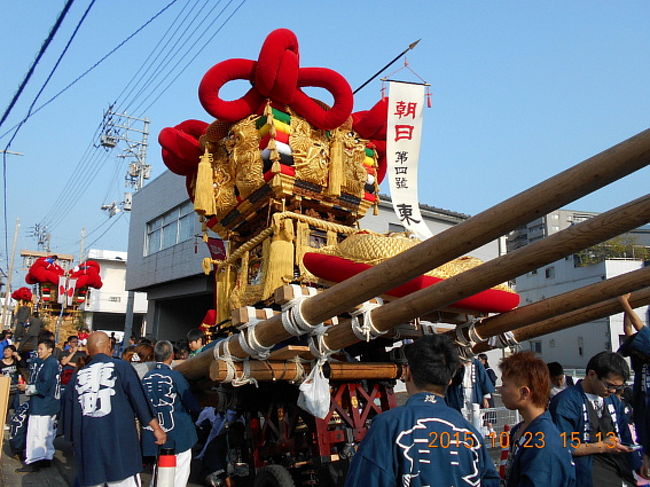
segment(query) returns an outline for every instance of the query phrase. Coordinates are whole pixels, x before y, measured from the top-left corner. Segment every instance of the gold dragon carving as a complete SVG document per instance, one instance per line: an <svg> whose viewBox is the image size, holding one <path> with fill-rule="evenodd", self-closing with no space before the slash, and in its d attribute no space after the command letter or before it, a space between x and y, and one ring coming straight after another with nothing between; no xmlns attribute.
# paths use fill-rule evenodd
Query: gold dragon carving
<svg viewBox="0 0 650 487"><path fill-rule="evenodd" d="M235 172L235 183L241 197L243 199L247 198L251 193L264 184L263 171L263 161L259 149L259 145L260 139L255 124L258 115L252 115L233 125L225 142L226 148L234 164Z"/></svg>
<svg viewBox="0 0 650 487"><path fill-rule="evenodd" d="M234 168L224 144L224 136L228 130L228 126L223 122L217 120L210 125L207 130L205 135L200 139L202 145L212 154L213 184L213 189L215 204L217 211L216 217L221 219L237 206L237 202L235 192L235 173Z"/></svg>
<svg viewBox="0 0 650 487"><path fill-rule="evenodd" d="M297 178L323 186L326 185L328 177L329 145L325 133L321 130L314 129L302 118L292 113L291 120L291 127L290 144Z"/></svg>
<svg viewBox="0 0 650 487"><path fill-rule="evenodd" d="M346 131L343 136L343 158L344 178L342 189L347 193L362 198L364 195L364 188L367 177L367 173L364 169L362 164L365 158L365 144L359 140L357 134L352 131Z"/></svg>

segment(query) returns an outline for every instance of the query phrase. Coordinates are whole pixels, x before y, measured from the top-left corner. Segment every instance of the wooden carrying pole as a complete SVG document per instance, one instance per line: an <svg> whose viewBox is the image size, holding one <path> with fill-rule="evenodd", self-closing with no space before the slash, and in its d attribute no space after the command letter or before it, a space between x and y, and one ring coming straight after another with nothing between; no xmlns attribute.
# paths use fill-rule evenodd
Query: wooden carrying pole
<svg viewBox="0 0 650 487"><path fill-rule="evenodd" d="M478 323L475 330L481 338L486 339L555 316L576 310L646 287L650 281L650 266L633 271L546 299L515 309L511 311L487 318ZM456 332L446 332L450 335Z"/></svg>
<svg viewBox="0 0 650 487"><path fill-rule="evenodd" d="M386 261L336 285L305 301L302 309L304 318L311 323L321 323L430 270L467 253L497 238L520 225L524 224L650 164L650 128L614 146L459 224ZM258 325L257 338L262 346L272 346L290 337L282 326L281 319L278 315ZM191 380L206 376L213 358L212 351L208 350L191 359L185 361L176 368ZM247 356L235 340L230 340L230 352L241 359Z"/></svg>
<svg viewBox="0 0 650 487"><path fill-rule="evenodd" d="M536 338L553 332L562 330L591 321L603 318L624 311L617 298L613 298L594 305L559 315L513 331L515 340L519 342ZM629 299L630 304L634 308L650 304L650 287L634 292ZM473 347L474 353L481 353L495 348L484 342Z"/></svg>
<svg viewBox="0 0 650 487"><path fill-rule="evenodd" d="M367 379L374 380L384 380L400 378L402 374L402 367L394 363L356 363L330 362L324 365L323 371L326 377L334 381L361 380ZM258 381L274 381L278 380L289 381L300 381L311 371L311 363L298 364L294 361L266 362L249 360L250 377ZM224 382L228 376L228 366L224 360L217 360L212 363L210 370L210 378L217 382ZM234 361L233 365L236 376L240 377L243 372L243 363Z"/></svg>
<svg viewBox="0 0 650 487"><path fill-rule="evenodd" d="M544 215L631 173L650 164L650 129L648 129L532 187L474 216L462 223L450 228L412 248L311 298L303 307L303 315L309 323L320 323L332 317L348 311L358 304L380 295L389 290L488 243L514 229ZM259 337L266 340L260 329Z"/></svg>
<svg viewBox="0 0 650 487"><path fill-rule="evenodd" d="M387 304L372 311L371 316L375 328L380 331L386 331L399 324L410 320L436 309L443 308L459 300L527 272L637 227L650 220L650 195L646 195L638 199L566 229L544 239L492 260L481 265ZM326 346L331 349L341 349L358 342L349 322L331 328L325 340Z"/></svg>

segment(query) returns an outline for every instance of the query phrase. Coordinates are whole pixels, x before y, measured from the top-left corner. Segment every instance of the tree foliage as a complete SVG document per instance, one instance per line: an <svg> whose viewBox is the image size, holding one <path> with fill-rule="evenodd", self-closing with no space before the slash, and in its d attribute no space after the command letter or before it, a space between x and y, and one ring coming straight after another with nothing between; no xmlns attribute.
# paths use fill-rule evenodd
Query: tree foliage
<svg viewBox="0 0 650 487"><path fill-rule="evenodd" d="M619 236L604 242L600 243L574 254L574 260L576 267L592 265L603 261L607 259L625 259L646 260L650 259L650 252L648 248L638 244L636 238L631 236Z"/></svg>

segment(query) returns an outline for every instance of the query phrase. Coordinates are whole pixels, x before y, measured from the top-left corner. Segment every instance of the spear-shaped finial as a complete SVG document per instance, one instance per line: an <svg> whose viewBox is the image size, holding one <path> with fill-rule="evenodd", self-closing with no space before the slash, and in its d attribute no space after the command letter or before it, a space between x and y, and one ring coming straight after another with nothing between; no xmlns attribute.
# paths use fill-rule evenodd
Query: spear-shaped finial
<svg viewBox="0 0 650 487"><path fill-rule="evenodd" d="M403 51L399 54L392 60L373 75L365 82L352 93L355 94L358 92L378 76L405 54L410 50L412 50L419 43L421 39L417 39L419 40L413 42Z"/></svg>

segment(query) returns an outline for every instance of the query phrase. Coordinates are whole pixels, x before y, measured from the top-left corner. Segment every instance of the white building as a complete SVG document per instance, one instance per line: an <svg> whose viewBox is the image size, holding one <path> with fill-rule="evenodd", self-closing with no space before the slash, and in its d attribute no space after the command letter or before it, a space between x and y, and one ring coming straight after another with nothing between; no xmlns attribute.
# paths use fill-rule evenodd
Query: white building
<svg viewBox="0 0 650 487"><path fill-rule="evenodd" d="M550 334L522 343L523 347L535 351L547 362L558 361L566 368L584 368L591 357L602 351L616 351L621 343L621 338L624 334L623 327L623 313L615 315ZM535 302L617 276L643 267L643 261L628 259L609 259L589 266L575 267L573 255L516 278L516 289L521 297L520 307ZM635 310L643 319L647 320L648 306Z"/></svg>
<svg viewBox="0 0 650 487"><path fill-rule="evenodd" d="M86 301L82 307L86 317L86 322L91 329L97 330L124 331L128 294L126 287L127 252L93 249L89 249L87 259L96 261L100 266L100 274L103 284L101 289L89 289ZM142 327L148 306L146 294L137 292L134 297L134 318L133 331L139 331Z"/></svg>
<svg viewBox="0 0 650 487"><path fill-rule="evenodd" d="M508 234L507 241L507 247L508 251L513 251L530 243L533 243L560 231L598 215L599 213L566 209L560 209L551 212L515 229ZM646 225L627 232L624 237L634 243L634 246L641 246L650 247L650 225Z"/></svg>

